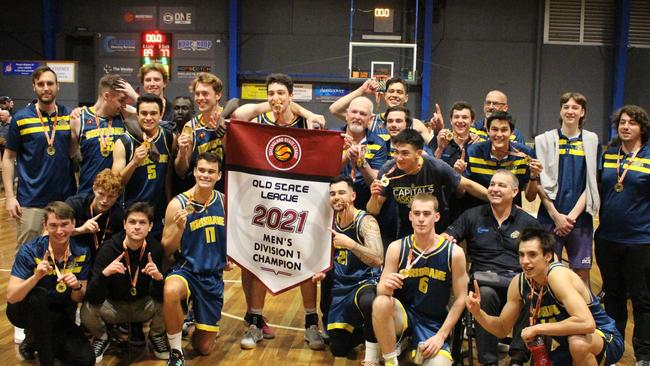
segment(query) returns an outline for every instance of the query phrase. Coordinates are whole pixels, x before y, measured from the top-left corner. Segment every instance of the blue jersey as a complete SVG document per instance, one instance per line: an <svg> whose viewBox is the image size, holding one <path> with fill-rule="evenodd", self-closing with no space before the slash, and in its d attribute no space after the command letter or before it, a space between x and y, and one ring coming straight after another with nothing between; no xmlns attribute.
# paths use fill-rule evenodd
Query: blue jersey
<svg viewBox="0 0 650 366"><path fill-rule="evenodd" d="M553 323L562 321L570 317L570 315L561 301L556 298L550 286L546 286L546 288L542 295L542 299L540 308L537 319L537 323ZM610 335L614 334L618 334L614 320L608 316L598 299L590 291L591 302L587 304L595 322L597 331ZM531 285L524 273L521 273L519 279L519 293L524 304L524 311L528 311L531 305L532 300L534 305L538 301L539 291L535 291L531 297ZM558 262L554 262L549 265L548 273L559 267L565 266ZM566 342L566 337L552 336L559 342Z"/></svg>
<svg viewBox="0 0 650 366"><path fill-rule="evenodd" d="M377 268L371 267L366 264L356 257L351 250L341 247L337 247L334 251L333 284L332 294L342 293L346 293L358 287L358 285L369 280L377 279L379 274ZM353 222L346 227L341 227L335 222L335 230L346 235L356 242L361 244L363 241L360 231L360 226L367 214L364 210L355 210L355 216Z"/></svg>
<svg viewBox="0 0 650 366"><path fill-rule="evenodd" d="M154 162L148 155L134 171L128 183L126 184L122 200L124 209L136 202L146 202L154 207L154 226L153 233L156 234L162 232L162 222L166 206L165 187L167 170L169 165L169 161L172 157L171 146L173 138L170 132L159 127L159 131L158 136L150 143L155 145L160 155L159 162ZM127 132L119 138L123 143L125 148L127 164L133 159L135 149L141 145L139 141Z"/></svg>
<svg viewBox="0 0 650 366"><path fill-rule="evenodd" d="M114 147L114 141L125 133L123 118L120 115L108 118L101 117L97 117L93 107L81 109L80 120L79 142L82 159L80 163L80 169L78 193L91 193L94 180L97 174L103 170L112 167L113 159L112 154ZM102 145L102 135L106 142ZM99 129L98 127L96 117L99 119ZM111 126L109 129L109 120Z"/></svg>
<svg viewBox="0 0 650 366"><path fill-rule="evenodd" d="M619 243L632 244L650 244L650 148L647 144L642 146L635 159L632 162L632 154L625 154L622 149L619 156L619 146L609 147L603 157L600 189L601 205L599 213L600 217L600 225L596 232L596 237L600 239ZM620 174L629 167L623 182L623 188L622 192L616 192L614 187L617 181L617 164L618 160Z"/></svg>
<svg viewBox="0 0 650 366"><path fill-rule="evenodd" d="M487 188L494 173L499 169L506 169L513 173L519 179L519 191L523 192L529 180L529 169L525 157L511 155L510 153L515 153L515 149L520 152L524 153L532 158L536 156L534 150L525 145L514 142L509 142L509 154L503 160L498 160L492 156L491 151L492 146L490 141L481 142L469 145L467 149L467 157L468 165L464 173L465 176ZM515 199L515 204L521 205L521 195L517 195Z"/></svg>
<svg viewBox="0 0 650 366"><path fill-rule="evenodd" d="M479 136L479 142L488 141L489 139L485 122L485 120L478 120L473 122L472 126L470 128L470 133L473 133ZM525 144L525 139L523 135L519 129L515 128L508 140L512 141L517 142L521 144Z"/></svg>
<svg viewBox="0 0 650 366"><path fill-rule="evenodd" d="M221 272L227 263L224 198L223 194L214 190L205 211L201 212L202 205L194 204L194 211L187 216L187 221L181 239L177 260L181 267L196 273L216 273ZM185 208L189 203L188 191L174 197L181 203L181 207Z"/></svg>
<svg viewBox="0 0 650 366"><path fill-rule="evenodd" d="M576 138L568 138L562 134L561 129L558 129L559 141L558 149L559 161L559 165L558 190L554 205L559 212L563 214L567 214L571 211L586 188L586 182L587 172L584 148L583 147L582 132ZM539 221L543 224L554 224L547 211L544 205L540 205L538 216ZM590 214L585 211L578 217L578 225L582 226L585 224L591 225L592 218ZM598 153L600 157L600 150Z"/></svg>
<svg viewBox="0 0 650 366"><path fill-rule="evenodd" d="M385 117L386 113L382 113L380 114L375 114L371 121L370 125L368 129L368 134L371 135L376 136L380 138L386 142L388 145L391 137L386 128L386 122Z"/></svg>
<svg viewBox="0 0 650 366"><path fill-rule="evenodd" d="M387 160L387 152L388 150L384 141L380 138L369 134L368 130L366 130L366 138L361 141L360 144L365 146L364 160L369 164L372 169L379 170ZM360 170L353 167L359 162L350 162L341 168L341 174L345 176L351 176L354 170L354 190L357 196L354 206L357 207L365 207L370 197L370 189L365 180ZM342 131L346 130L346 126L342 126Z"/></svg>
<svg viewBox="0 0 650 366"><path fill-rule="evenodd" d="M75 189L74 177L70 155L71 138L69 108L57 104L58 116L53 113L49 116L42 111L43 125L36 111L36 103L30 103L27 107L17 112L10 124L5 147L17 153L17 176L19 180L17 194L17 199L21 206L42 208L52 201L62 201L74 193ZM52 127L56 120L56 130L53 145L54 151L53 155L48 154L48 145L45 131L51 136L53 132Z"/></svg>
<svg viewBox="0 0 650 366"><path fill-rule="evenodd" d="M414 241L414 236L410 235L401 239L398 267L398 273L405 276L402 288L395 291L394 295L404 306L441 324L443 323L447 315L447 306L451 294L452 284L452 254L453 244L441 236L435 245L435 249L431 252L422 256L419 260L415 261L421 255L421 250ZM408 263L412 263L412 269L407 269Z"/></svg>
<svg viewBox="0 0 650 366"><path fill-rule="evenodd" d="M264 125L268 125L282 127L287 127L302 128L306 129L309 127L307 121L304 117L297 116L287 125L281 126L277 124L273 117L273 112L267 112L262 114L261 114L256 117L256 122Z"/></svg>
<svg viewBox="0 0 650 366"><path fill-rule="evenodd" d="M193 147L191 168L195 165L200 155L207 152L211 152L215 154L223 161L224 151L222 139L217 136L217 130L208 129L202 122L202 114L199 115L191 119L189 123L192 129L192 137Z"/></svg>
<svg viewBox="0 0 650 366"><path fill-rule="evenodd" d="M48 248L49 236L41 236L21 246L17 254L11 271L11 275L19 278L25 280L29 279L34 273L35 268L42 260ZM88 280L90 268L91 268L90 248L77 244L74 238L70 238L70 244L69 249L71 254L64 266L64 261L57 262L57 266L62 273L73 273L79 281ZM42 278L35 286L47 289L49 303L61 306L74 304L70 297L72 289L68 287L63 293L56 292L57 276L55 269L53 267L52 271ZM49 259L51 263L51 256Z"/></svg>

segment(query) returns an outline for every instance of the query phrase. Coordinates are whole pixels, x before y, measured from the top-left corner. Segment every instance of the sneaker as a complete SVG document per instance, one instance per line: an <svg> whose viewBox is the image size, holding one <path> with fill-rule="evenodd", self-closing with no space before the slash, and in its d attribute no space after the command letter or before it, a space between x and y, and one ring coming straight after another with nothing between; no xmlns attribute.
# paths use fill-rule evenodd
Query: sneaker
<svg viewBox="0 0 650 366"><path fill-rule="evenodd" d="M263 339L262 330L258 328L254 325L249 325L248 329L245 333L240 343L240 347L243 349L254 349L257 343Z"/></svg>
<svg viewBox="0 0 650 366"><path fill-rule="evenodd" d="M129 332L129 323L120 323L115 326L115 329L120 333L125 336L128 336Z"/></svg>
<svg viewBox="0 0 650 366"><path fill-rule="evenodd" d="M308 344L309 348L313 350L321 350L325 348L325 343L320 333L317 325L311 325L310 327L305 329L304 339Z"/></svg>
<svg viewBox="0 0 650 366"><path fill-rule="evenodd" d="M326 344L329 344L330 338L329 334L326 329L324 329L320 331L321 336Z"/></svg>
<svg viewBox="0 0 650 366"><path fill-rule="evenodd" d="M375 361L368 360L364 360L362 361L361 362L361 366L380 366L380 363Z"/></svg>
<svg viewBox="0 0 650 366"><path fill-rule="evenodd" d="M154 336L149 333L149 341L152 350L156 358L161 359L169 359L170 355L169 353L169 349L167 337L165 333Z"/></svg>
<svg viewBox="0 0 650 366"><path fill-rule="evenodd" d="M505 343L499 342L498 343L497 347L499 353L506 353L509 351L510 347L510 345Z"/></svg>
<svg viewBox="0 0 650 366"><path fill-rule="evenodd" d="M19 346L19 354L20 358L24 361L30 361L35 359L35 350L32 346L31 342L27 341L29 340L24 340Z"/></svg>
<svg viewBox="0 0 650 366"><path fill-rule="evenodd" d="M130 345L136 347L142 347L146 345L145 336L142 327L142 323L130 323L130 327L129 342Z"/></svg>
<svg viewBox="0 0 650 366"><path fill-rule="evenodd" d="M168 363L167 361L167 366L183 366L185 365L184 358L183 354L178 350L176 349L171 349L169 356Z"/></svg>
<svg viewBox="0 0 650 366"><path fill-rule="evenodd" d="M650 366L650 360L639 360L636 362L636 366Z"/></svg>
<svg viewBox="0 0 650 366"><path fill-rule="evenodd" d="M108 348L110 344L110 340L106 339L107 340L104 340L96 338L92 343L92 348L96 359L96 363L98 363L103 359L103 355L104 353Z"/></svg>
<svg viewBox="0 0 650 366"><path fill-rule="evenodd" d="M195 321L192 319L186 319L183 324L182 329L182 336L185 337L189 336L192 332L192 329L195 325Z"/></svg>
<svg viewBox="0 0 650 366"><path fill-rule="evenodd" d="M396 348L395 353L396 351L396 356L398 357L405 351L406 351L409 345L409 338L403 337L402 337L396 342Z"/></svg>
<svg viewBox="0 0 650 366"><path fill-rule="evenodd" d="M25 338L25 332L23 328L14 327L14 343L17 344L22 344Z"/></svg>
<svg viewBox="0 0 650 366"><path fill-rule="evenodd" d="M268 325L265 318L263 316L262 321L262 328L261 328L264 340L265 339L274 339L275 337L275 333L273 329L269 326Z"/></svg>

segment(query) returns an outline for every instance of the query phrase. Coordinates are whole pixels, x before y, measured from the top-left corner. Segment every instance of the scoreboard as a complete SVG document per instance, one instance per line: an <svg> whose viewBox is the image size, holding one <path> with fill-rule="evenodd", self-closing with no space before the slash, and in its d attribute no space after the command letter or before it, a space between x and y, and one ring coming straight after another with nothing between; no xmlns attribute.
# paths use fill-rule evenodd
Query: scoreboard
<svg viewBox="0 0 650 366"><path fill-rule="evenodd" d="M171 78L171 60L172 56L171 52L172 46L172 40L171 33L165 33L157 31L149 31L141 33L141 66L153 63L159 63L163 65L167 71Z"/></svg>

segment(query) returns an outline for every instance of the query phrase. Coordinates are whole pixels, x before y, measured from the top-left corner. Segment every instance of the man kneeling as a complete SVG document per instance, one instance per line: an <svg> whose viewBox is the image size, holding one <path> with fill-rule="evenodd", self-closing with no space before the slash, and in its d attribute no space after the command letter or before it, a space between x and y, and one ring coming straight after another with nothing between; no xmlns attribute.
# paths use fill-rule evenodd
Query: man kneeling
<svg viewBox="0 0 650 366"><path fill-rule="evenodd" d="M164 255L162 244L149 235L153 225L153 208L145 202L139 202L130 206L126 212L124 222L124 231L115 235L101 246L96 257L84 304L81 311L81 322L94 337L93 346L96 362L100 362L110 343L105 324L140 323L151 320L149 338L155 356L160 359L168 359L169 353L162 312L162 300L163 276L160 271Z"/></svg>
<svg viewBox="0 0 650 366"><path fill-rule="evenodd" d="M465 257L463 249L435 233L435 224L440 218L435 197L429 194L421 193L413 198L409 215L414 233L390 244L386 254L385 266L377 288L377 297L374 302L372 315L374 332L379 342L386 366L397 365L396 338L410 333L412 342L417 349L426 366L451 365L452 361L448 345L444 342L463 312L468 280ZM447 308L452 290L455 300L448 312Z"/></svg>
<svg viewBox="0 0 650 366"><path fill-rule="evenodd" d="M519 261L524 273L515 276L509 286L507 302L499 316L490 316L480 309L480 291L470 293L466 300L467 307L482 327L498 337L504 337L511 331L521 311L526 308L530 309L530 326L523 329L521 333L522 339L528 344L537 365L541 358L549 358L545 354L543 336L550 336L560 344L550 355L554 365L597 365L604 359L606 365L614 364L620 359L624 351L623 338L617 329L613 320L607 315L597 299L584 284L580 277L568 268L553 260L555 238L545 230L528 228L521 234L518 244Z"/></svg>

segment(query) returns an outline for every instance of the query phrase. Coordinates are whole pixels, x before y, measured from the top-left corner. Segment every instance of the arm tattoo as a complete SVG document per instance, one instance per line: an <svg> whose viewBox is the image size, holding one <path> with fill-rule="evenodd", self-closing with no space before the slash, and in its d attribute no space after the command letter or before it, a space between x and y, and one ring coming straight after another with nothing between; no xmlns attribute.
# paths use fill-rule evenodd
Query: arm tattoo
<svg viewBox="0 0 650 366"><path fill-rule="evenodd" d="M383 246L379 227L375 218L369 215L366 215L363 220L360 226L360 233L364 243L362 244L357 243L351 250L353 254L359 258L365 264L372 267L380 267L383 261Z"/></svg>

